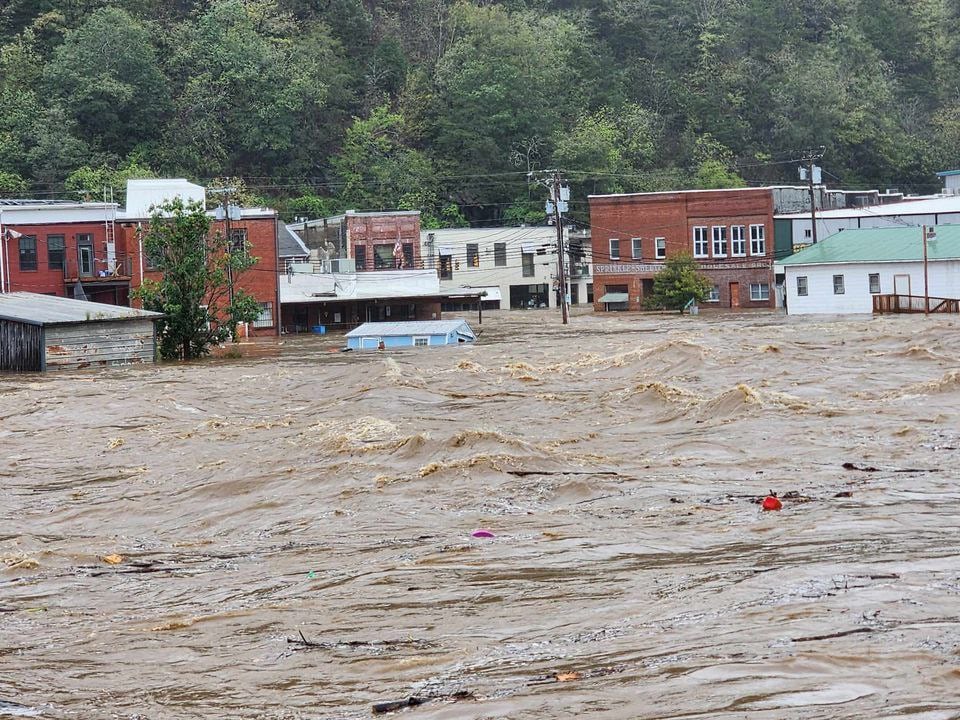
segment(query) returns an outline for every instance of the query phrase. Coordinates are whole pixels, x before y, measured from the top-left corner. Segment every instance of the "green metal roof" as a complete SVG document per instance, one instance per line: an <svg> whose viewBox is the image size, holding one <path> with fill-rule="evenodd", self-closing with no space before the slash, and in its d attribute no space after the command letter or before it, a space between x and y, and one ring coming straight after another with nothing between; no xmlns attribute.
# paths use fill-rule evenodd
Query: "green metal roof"
<svg viewBox="0 0 960 720"><path fill-rule="evenodd" d="M612 293L607 293L600 297L598 301L600 303L623 303L628 302L629 298L628 293L610 292Z"/></svg>
<svg viewBox="0 0 960 720"><path fill-rule="evenodd" d="M779 261L780 265L806 265L875 262L918 261L923 259L922 227L899 227L851 229L844 230ZM930 260L960 259L960 225L937 225L936 236L928 241L927 253Z"/></svg>

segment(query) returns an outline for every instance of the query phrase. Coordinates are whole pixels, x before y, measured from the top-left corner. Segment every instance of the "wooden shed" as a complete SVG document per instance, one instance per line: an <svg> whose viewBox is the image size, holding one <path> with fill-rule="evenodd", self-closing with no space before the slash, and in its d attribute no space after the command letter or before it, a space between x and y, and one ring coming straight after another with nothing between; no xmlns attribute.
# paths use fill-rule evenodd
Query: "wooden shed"
<svg viewBox="0 0 960 720"><path fill-rule="evenodd" d="M0 372L43 371L154 362L156 355L155 322L162 314L136 309L24 292L0 293Z"/></svg>

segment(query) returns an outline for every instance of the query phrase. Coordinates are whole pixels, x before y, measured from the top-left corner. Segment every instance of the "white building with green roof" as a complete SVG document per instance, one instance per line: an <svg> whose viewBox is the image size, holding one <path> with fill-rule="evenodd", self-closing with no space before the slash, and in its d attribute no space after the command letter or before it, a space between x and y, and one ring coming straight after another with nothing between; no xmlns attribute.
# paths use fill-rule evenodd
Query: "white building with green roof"
<svg viewBox="0 0 960 720"><path fill-rule="evenodd" d="M887 227L844 230L778 262L776 271L785 273L786 306L788 314L844 314L872 312L874 295L924 296L923 240L921 227ZM960 299L960 225L941 225L935 227L936 235L927 242L929 297Z"/></svg>

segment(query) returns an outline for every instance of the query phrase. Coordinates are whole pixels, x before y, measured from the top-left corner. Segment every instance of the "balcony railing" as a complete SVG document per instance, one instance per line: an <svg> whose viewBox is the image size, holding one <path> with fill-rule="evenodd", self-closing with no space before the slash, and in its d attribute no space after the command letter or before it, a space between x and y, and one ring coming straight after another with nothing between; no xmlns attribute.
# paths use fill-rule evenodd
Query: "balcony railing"
<svg viewBox="0 0 960 720"><path fill-rule="evenodd" d="M73 253L68 252L64 262L64 279L68 282L80 281L91 282L130 281L132 274L133 260L132 256L119 254L114 257L96 257L91 253L86 253L82 247L81 252L74 256Z"/></svg>
<svg viewBox="0 0 960 720"><path fill-rule="evenodd" d="M900 313L960 313L960 300L955 299L895 294L888 295L873 295L873 312L877 314Z"/></svg>

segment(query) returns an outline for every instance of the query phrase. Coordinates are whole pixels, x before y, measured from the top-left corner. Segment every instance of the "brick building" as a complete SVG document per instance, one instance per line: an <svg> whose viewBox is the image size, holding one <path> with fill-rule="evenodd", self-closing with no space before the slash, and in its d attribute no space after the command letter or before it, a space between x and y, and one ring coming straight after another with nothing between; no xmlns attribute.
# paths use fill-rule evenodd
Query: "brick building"
<svg viewBox="0 0 960 720"><path fill-rule="evenodd" d="M128 305L134 263L124 237L118 237L116 231L117 205L113 203L85 203L27 200L0 200L0 288L0 292L23 291L65 297L81 295L92 301L117 305Z"/></svg>
<svg viewBox="0 0 960 720"><path fill-rule="evenodd" d="M654 278L668 258L686 252L695 258L701 272L712 281L713 290L707 304L732 308L764 308L776 306L772 272L774 195L771 188L756 189L702 190L593 196L589 197L594 269L594 306L597 311L642 309L643 300L652 294Z"/></svg>
<svg viewBox="0 0 960 720"><path fill-rule="evenodd" d="M25 201L0 201L0 292L22 291L72 297L121 306L137 305L130 295L147 278L157 278L160 273L152 272L142 246L142 237L150 218L149 207L176 196L190 200L203 199L204 189L181 180L129 181L126 209L119 209L115 203L86 203ZM245 290L261 303L261 318L243 331L250 335L279 335L278 254L277 220L275 210L242 208L238 219L231 221L230 235L235 243L242 242L257 261L256 265L235 279L235 287ZM211 231L226 234L226 221L213 219Z"/></svg>
<svg viewBox="0 0 960 720"><path fill-rule="evenodd" d="M344 217L347 257L354 258L357 272L372 270L392 270L402 268L423 268L420 249L420 211L362 212L348 211ZM402 258L397 258L394 253L399 240Z"/></svg>

